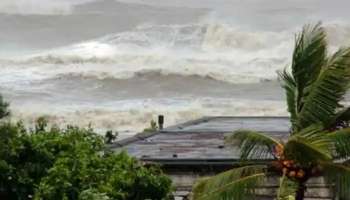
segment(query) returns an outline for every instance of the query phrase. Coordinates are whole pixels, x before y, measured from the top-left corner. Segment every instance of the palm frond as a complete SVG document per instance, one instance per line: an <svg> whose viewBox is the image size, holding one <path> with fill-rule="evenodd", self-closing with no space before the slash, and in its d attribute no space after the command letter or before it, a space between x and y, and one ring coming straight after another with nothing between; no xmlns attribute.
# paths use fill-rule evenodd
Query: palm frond
<svg viewBox="0 0 350 200"><path fill-rule="evenodd" d="M297 96L296 83L294 79L290 73L288 73L286 69L284 71L280 72L278 72L279 78L282 82L282 86L285 90L286 94L287 105L288 107L288 111L290 114L290 119L292 126L292 131L294 128L296 123L297 117Z"/></svg>
<svg viewBox="0 0 350 200"><path fill-rule="evenodd" d="M335 182L335 187L336 189L335 194L339 195L339 199L348 200L350 199L350 168L345 166L345 165L333 163L327 163L329 162L325 163L322 163L323 172L326 179L329 183L334 184Z"/></svg>
<svg viewBox="0 0 350 200"><path fill-rule="evenodd" d="M332 128L336 127L340 124L344 123L348 123L350 120L350 107L346 108L345 108L337 112L333 118L329 120L330 121L326 124L324 125L328 128Z"/></svg>
<svg viewBox="0 0 350 200"><path fill-rule="evenodd" d="M255 131L245 130L239 130L235 132L230 136L226 138L226 142L232 144L233 144L237 143L240 149L241 157L242 160L251 159L269 159L273 158L274 148L274 147L278 145L282 145L280 142L273 138L268 136L268 135L260 133Z"/></svg>
<svg viewBox="0 0 350 200"><path fill-rule="evenodd" d="M294 132L293 135L296 135L301 136L308 139L310 141L314 140L318 140L321 137L326 137L325 135L326 131L323 129L325 129L322 123L315 123L297 132Z"/></svg>
<svg viewBox="0 0 350 200"><path fill-rule="evenodd" d="M337 119L336 117L337 120L335 121L350 121L350 107L346 108L338 112L336 115Z"/></svg>
<svg viewBox="0 0 350 200"><path fill-rule="evenodd" d="M299 112L302 108L304 99L308 94L308 90L309 86L313 84L317 79L320 73L322 68L325 64L327 60L327 49L326 34L320 23L313 26L309 25L304 26L302 32L298 35L296 39L295 48L293 53L292 68L292 74L296 84L297 91L296 104Z"/></svg>
<svg viewBox="0 0 350 200"><path fill-rule="evenodd" d="M294 160L301 164L306 166L312 163L320 161L326 161L332 159L332 153L331 142L327 136L319 137L314 136L310 138L299 135L293 135L288 141L285 146L284 152L286 157L289 159Z"/></svg>
<svg viewBox="0 0 350 200"><path fill-rule="evenodd" d="M213 177L204 179L197 182L193 189L193 200L239 200L246 199L244 200L254 199L255 194L254 193L255 188L264 181L267 168L266 166L256 165L254 166L247 166L233 169L222 173Z"/></svg>
<svg viewBox="0 0 350 200"><path fill-rule="evenodd" d="M339 103L343 98L348 87L350 82L350 48L346 49L341 49L333 55L326 67L321 73L316 81L310 87L308 92L308 96L303 101L303 105L298 115L297 126L298 130L300 130L311 125L312 124L322 122L320 123L327 124L335 115L336 109L342 107Z"/></svg>
<svg viewBox="0 0 350 200"><path fill-rule="evenodd" d="M284 176L283 175L280 179L279 183L279 187L277 193L277 200L295 200L295 195L298 189L298 184L294 181L290 180L288 177Z"/></svg>
<svg viewBox="0 0 350 200"><path fill-rule="evenodd" d="M337 159L345 159L350 157L350 128L344 128L346 129L342 129L329 133L328 135L334 146L334 158Z"/></svg>

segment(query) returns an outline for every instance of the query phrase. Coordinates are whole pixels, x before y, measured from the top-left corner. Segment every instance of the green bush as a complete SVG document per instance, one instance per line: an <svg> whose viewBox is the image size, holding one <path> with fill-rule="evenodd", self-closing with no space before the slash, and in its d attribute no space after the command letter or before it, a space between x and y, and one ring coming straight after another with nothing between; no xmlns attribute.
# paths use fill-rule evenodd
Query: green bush
<svg viewBox="0 0 350 200"><path fill-rule="evenodd" d="M10 113L8 109L9 105L9 103L5 101L4 100L2 96L0 94L0 119L6 117L10 115Z"/></svg>
<svg viewBox="0 0 350 200"><path fill-rule="evenodd" d="M150 126L149 127L144 129L143 132L147 133L152 132L156 132L159 128L156 122L155 120L154 122L153 118L150 122Z"/></svg>
<svg viewBox="0 0 350 200"><path fill-rule="evenodd" d="M105 135L105 143L110 144L112 144L117 138L119 134L118 132L113 133L113 132L112 130L108 130Z"/></svg>
<svg viewBox="0 0 350 200"><path fill-rule="evenodd" d="M110 200L110 198L104 193L100 193L98 190L94 189L89 189L82 191L79 196L79 200Z"/></svg>
<svg viewBox="0 0 350 200"><path fill-rule="evenodd" d="M95 134L91 128L83 129L71 126L64 129L60 129L56 127L47 130L47 124L45 120L39 119L35 129L27 132L21 123L15 125L8 123L0 123L0 199L16 199L20 200L25 199L48 200L82 200L98 199L113 200L124 200L165 199L170 194L171 188L171 182L169 178L165 176L157 166L147 167L144 166L134 158L128 156L125 152L119 153L107 152L104 142L104 137Z"/></svg>

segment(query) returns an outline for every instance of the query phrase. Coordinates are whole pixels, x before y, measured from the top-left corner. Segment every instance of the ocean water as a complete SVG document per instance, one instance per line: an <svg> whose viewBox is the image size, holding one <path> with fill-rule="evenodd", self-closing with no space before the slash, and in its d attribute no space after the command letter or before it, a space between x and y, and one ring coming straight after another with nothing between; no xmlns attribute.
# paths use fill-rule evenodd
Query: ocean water
<svg viewBox="0 0 350 200"><path fill-rule="evenodd" d="M136 133L148 126L149 121L161 114L165 115L165 124L169 125L208 115L265 115L282 116L287 115L283 92L278 83L276 72L285 68L290 64L295 35L301 28L303 24L322 21L329 35L330 51L338 47L350 44L350 25L347 20L350 16L346 9L350 6L349 1L297 0L278 1L274 0L139 0L78 0L73 2L68 0L1 0L0 5L0 92L10 101L14 120L21 120L30 125L38 116L47 116L50 122L63 126L69 124L84 126L90 124L100 131L112 129L120 132L122 138Z"/></svg>

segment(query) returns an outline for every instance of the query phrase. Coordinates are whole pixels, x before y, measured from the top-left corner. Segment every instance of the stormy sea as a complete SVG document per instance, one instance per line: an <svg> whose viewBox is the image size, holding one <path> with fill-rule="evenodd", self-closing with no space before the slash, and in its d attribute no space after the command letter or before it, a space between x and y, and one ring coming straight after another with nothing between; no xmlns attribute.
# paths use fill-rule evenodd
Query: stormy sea
<svg viewBox="0 0 350 200"><path fill-rule="evenodd" d="M322 21L329 35L330 51L338 47L350 44L349 1L345 0L325 1L319 0L126 0L0 0L0 92L11 104L12 120L21 120L30 125L38 116L46 116L50 122L61 126L72 124L84 127L90 124L97 130L103 131L111 129L120 132L120 137L125 137L141 131L160 114L165 115L165 126L209 115L282 116L287 115L284 94L278 82L277 71L282 70L290 65L295 36L304 24Z"/></svg>

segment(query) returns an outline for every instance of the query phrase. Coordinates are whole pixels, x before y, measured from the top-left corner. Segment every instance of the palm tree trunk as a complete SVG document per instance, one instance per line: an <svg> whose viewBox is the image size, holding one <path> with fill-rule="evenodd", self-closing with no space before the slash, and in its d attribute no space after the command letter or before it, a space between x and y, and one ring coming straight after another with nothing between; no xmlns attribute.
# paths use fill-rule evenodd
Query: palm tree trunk
<svg viewBox="0 0 350 200"><path fill-rule="evenodd" d="M298 185L298 188L296 193L295 200L303 200L305 195L305 192L306 188L304 183L300 182Z"/></svg>

